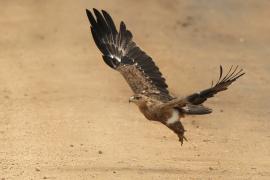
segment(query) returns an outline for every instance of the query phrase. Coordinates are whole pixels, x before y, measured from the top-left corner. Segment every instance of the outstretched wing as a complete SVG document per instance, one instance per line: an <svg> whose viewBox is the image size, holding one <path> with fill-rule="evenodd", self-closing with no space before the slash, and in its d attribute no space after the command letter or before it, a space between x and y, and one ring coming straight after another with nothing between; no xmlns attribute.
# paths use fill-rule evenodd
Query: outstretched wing
<svg viewBox="0 0 270 180"><path fill-rule="evenodd" d="M91 30L93 38L97 46L103 54L103 58L106 64L112 68L120 72L124 77L132 89L136 94L143 93L152 97L163 101L167 101L172 99L167 89L167 85L158 68L150 57L135 44L132 40L132 33L126 29L124 22L121 22L119 31L117 31L116 27L111 17L107 12L103 10L100 13L97 9L93 9L95 17L93 15L89 10L86 10L87 15L91 25Z"/></svg>
<svg viewBox="0 0 270 180"><path fill-rule="evenodd" d="M230 85L240 77L244 75L243 69L238 70L238 66L237 65L234 69L232 65L231 67L227 74L223 77L223 69L221 65L220 67L220 75L218 80L216 84L213 87L213 81L211 88L206 89L197 93L190 95L186 98L188 102L194 105L197 105L201 104L207 100L208 98L212 97L219 92L226 90Z"/></svg>
<svg viewBox="0 0 270 180"><path fill-rule="evenodd" d="M234 69L232 65L228 73L223 77L223 69L221 65L220 67L220 75L218 80L216 84L214 85L213 86L213 81L211 87L202 91L190 95L184 98L177 98L163 104L158 107L158 108L163 109L168 109L173 107L177 107L182 108L189 114L200 114L211 113L211 109L202 106L202 103L206 101L208 98L212 97L219 92L226 90L230 85L240 77L244 75L243 69L238 70L238 66L237 65Z"/></svg>

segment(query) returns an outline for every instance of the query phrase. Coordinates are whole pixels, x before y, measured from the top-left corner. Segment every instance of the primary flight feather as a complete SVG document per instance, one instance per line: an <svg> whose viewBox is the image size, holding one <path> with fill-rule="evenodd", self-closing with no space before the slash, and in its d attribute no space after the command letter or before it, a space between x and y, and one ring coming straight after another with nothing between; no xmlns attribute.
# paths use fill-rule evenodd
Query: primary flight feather
<svg viewBox="0 0 270 180"><path fill-rule="evenodd" d="M216 84L205 90L195 93L183 98L178 98L171 96L168 90L168 86L165 81L161 73L150 56L140 49L132 39L133 37L131 32L126 27L125 23L121 21L119 30L117 30L114 22L109 14L103 10L99 11L93 8L93 15L91 11L86 10L87 16L90 22L92 35L96 45L102 53L104 62L112 68L120 72L123 76L135 94L129 98L129 101L136 104L147 119L154 121L158 121L165 125L178 135L181 145L185 139L184 133L185 131L183 126L180 121L180 117L182 117L186 114L192 114L196 115L203 114L207 114L213 112L210 108L205 107L202 103L219 92L227 89L230 84L240 77L245 74L242 69L238 70L238 66L234 67L232 66L227 74L223 77L223 69L220 65L220 74L219 79Z"/></svg>

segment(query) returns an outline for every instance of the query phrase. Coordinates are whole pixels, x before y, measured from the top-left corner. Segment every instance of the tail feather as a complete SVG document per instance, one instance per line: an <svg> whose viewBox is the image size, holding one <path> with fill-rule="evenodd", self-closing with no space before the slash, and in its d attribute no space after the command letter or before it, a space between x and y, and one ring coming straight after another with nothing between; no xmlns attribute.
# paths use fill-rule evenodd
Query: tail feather
<svg viewBox="0 0 270 180"><path fill-rule="evenodd" d="M212 112L212 109L206 107L202 105L196 105L188 104L188 105L182 108L185 114L195 115L199 115L208 114Z"/></svg>

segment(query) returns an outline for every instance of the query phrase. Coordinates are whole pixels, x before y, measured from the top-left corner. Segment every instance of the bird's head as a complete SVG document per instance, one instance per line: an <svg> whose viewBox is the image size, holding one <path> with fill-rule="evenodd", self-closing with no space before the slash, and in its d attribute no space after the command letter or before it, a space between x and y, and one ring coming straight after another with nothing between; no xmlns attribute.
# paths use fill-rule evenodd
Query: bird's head
<svg viewBox="0 0 270 180"><path fill-rule="evenodd" d="M136 104L139 105L145 102L146 98L145 100L146 97L144 95L140 94L136 94L132 96L129 98L129 104L131 102Z"/></svg>

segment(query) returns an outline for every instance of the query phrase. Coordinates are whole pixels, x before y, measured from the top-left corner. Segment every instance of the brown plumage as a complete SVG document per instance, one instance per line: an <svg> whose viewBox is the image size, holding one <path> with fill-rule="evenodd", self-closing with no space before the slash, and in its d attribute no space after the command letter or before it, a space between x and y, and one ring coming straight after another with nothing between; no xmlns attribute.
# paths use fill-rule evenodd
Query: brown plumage
<svg viewBox="0 0 270 180"><path fill-rule="evenodd" d="M117 29L111 17L107 12L103 10L100 12L93 8L94 16L88 9L86 12L91 25L91 30L93 38L97 46L103 54L103 60L107 65L121 73L135 94L128 100L136 104L147 119L154 121L158 121L165 125L178 135L181 145L185 139L184 133L185 131L183 126L180 121L180 118L187 114L193 114L198 115L211 113L212 110L202 105L208 98L212 97L218 92L226 90L230 84L240 77L245 74L242 69L239 70L237 65L234 69L233 65L227 74L223 77L223 69L220 65L220 74L219 79L216 84L205 90L195 93L183 98L177 98L170 95L166 82L158 68L153 61L152 58L139 48L132 39L133 37L131 32L127 30L124 22L121 22L119 32Z"/></svg>

